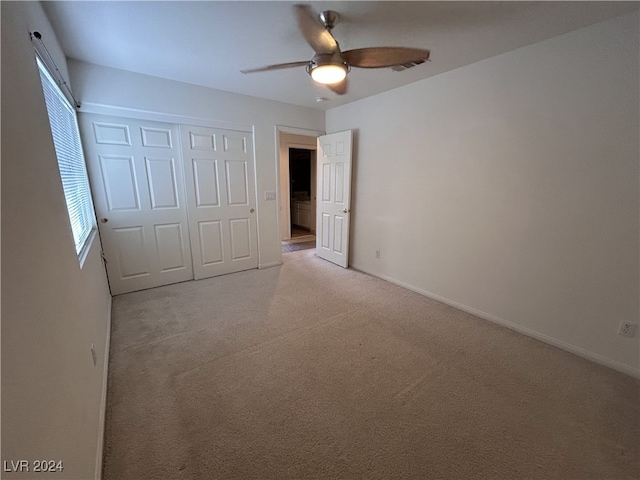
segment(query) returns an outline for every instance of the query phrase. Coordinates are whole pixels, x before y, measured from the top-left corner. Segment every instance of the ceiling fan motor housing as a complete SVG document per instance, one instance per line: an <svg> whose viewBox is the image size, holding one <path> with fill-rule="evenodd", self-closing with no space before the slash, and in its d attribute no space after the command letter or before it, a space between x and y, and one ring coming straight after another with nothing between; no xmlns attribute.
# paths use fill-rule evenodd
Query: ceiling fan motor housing
<svg viewBox="0 0 640 480"><path fill-rule="evenodd" d="M339 21L340 16L337 12L330 10L326 10L321 12L318 17L319 19L327 30L331 31Z"/></svg>

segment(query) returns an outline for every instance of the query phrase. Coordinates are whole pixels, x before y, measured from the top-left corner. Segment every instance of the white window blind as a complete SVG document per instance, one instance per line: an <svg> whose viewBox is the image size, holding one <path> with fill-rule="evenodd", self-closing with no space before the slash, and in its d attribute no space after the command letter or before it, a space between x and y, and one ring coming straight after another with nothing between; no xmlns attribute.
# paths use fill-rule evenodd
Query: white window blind
<svg viewBox="0 0 640 480"><path fill-rule="evenodd" d="M81 256L88 246L88 242L96 225L91 195L75 111L61 91L57 84L41 61L37 59L46 104L67 206L77 254Z"/></svg>

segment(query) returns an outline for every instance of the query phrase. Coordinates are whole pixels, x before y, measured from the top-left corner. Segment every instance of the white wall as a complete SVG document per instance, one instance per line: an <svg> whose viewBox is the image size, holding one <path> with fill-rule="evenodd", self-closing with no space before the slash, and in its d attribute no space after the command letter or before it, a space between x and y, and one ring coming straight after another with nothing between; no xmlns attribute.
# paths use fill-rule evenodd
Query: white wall
<svg viewBox="0 0 640 480"><path fill-rule="evenodd" d="M88 479L94 477L101 440L101 407L111 300L101 259L99 240L95 240L81 270L75 251L39 76L28 31L39 31L61 70L66 74L65 60L39 2L1 2L2 32L2 328L2 460L20 460L55 459L64 461L64 471L53 476L62 479ZM97 366L93 365L90 348L93 342L97 355ZM34 475L17 474L15 478L27 478ZM14 478L11 474L4 474L2 478Z"/></svg>
<svg viewBox="0 0 640 480"><path fill-rule="evenodd" d="M225 127L242 126L252 126L254 131L257 181L257 212L259 240L259 265L267 266L281 263L280 229L278 223L278 201L265 201L265 192L277 192L278 170L276 125L324 131L324 112L317 110L215 90L203 87L70 60L69 67L74 87L82 101L84 110L100 113L140 117L145 111L191 118L183 121L196 124L200 121L223 122ZM162 120L159 116L152 114L144 118Z"/></svg>
<svg viewBox="0 0 640 480"><path fill-rule="evenodd" d="M616 335L621 320L639 322L639 36L637 12L505 54L398 89L327 111L326 131L330 133L346 129L356 129L352 225L351 266L387 278L632 374L639 375L639 333L632 339ZM381 251L381 259L374 258L375 249Z"/></svg>

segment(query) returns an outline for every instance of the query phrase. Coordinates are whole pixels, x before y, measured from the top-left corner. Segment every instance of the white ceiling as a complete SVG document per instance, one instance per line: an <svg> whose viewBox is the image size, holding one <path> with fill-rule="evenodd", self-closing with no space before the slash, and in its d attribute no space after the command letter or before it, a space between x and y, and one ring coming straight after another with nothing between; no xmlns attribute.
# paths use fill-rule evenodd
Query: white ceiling
<svg viewBox="0 0 640 480"><path fill-rule="evenodd" d="M391 2L366 1L308 2L315 11L330 9L338 11L342 18L333 33L343 50L374 46L405 46L431 49L431 61L403 72L394 72L389 69L353 69L349 75L350 87L348 95L339 96L314 83L302 67L244 75L239 70L270 64L312 59L313 52L298 31L293 9L294 2L274 1L257 2L115 1L45 1L43 5L67 56L87 62L253 96L321 109L327 109L413 82L638 9L638 2L483 2L431 1ZM320 104L315 101L316 96L327 97L328 101Z"/></svg>

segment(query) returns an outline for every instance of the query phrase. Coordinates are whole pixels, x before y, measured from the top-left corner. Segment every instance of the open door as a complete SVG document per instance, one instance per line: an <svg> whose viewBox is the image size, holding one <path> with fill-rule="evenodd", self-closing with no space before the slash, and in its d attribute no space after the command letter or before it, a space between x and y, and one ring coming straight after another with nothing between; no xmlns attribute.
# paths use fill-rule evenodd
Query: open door
<svg viewBox="0 0 640 480"><path fill-rule="evenodd" d="M344 268L348 268L350 216L351 171L352 149L352 130L322 136L318 137L317 164L317 205L316 228L316 254L320 257L336 264Z"/></svg>

